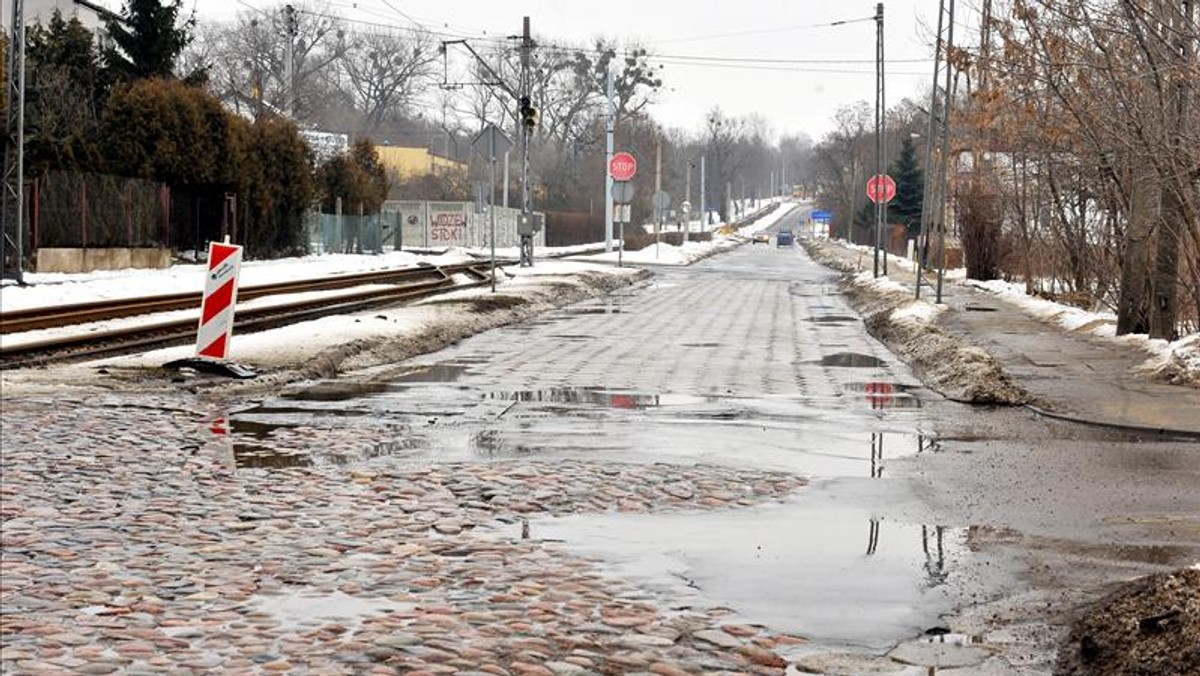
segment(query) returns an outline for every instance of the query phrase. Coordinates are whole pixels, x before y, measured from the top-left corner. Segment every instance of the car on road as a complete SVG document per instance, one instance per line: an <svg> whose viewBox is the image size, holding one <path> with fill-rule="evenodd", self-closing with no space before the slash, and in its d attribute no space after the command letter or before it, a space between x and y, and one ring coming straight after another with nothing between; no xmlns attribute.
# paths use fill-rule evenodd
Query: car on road
<svg viewBox="0 0 1200 676"><path fill-rule="evenodd" d="M755 234L752 239L752 243L769 243L770 239L769 233L764 232L760 232Z"/></svg>
<svg viewBox="0 0 1200 676"><path fill-rule="evenodd" d="M776 239L777 247L793 246L795 242L795 238L793 232L790 230L782 230L777 233Z"/></svg>

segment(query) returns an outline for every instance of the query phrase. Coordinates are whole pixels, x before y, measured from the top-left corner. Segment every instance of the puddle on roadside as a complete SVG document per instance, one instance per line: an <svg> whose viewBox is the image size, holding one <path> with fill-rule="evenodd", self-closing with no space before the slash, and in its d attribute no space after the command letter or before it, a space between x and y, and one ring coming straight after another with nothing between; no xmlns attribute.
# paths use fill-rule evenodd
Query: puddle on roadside
<svg viewBox="0 0 1200 676"><path fill-rule="evenodd" d="M643 409L670 406L680 406L707 402L707 398L688 395L669 394L647 394L596 387L556 387L544 389L507 392L490 392L483 395L484 399L504 401L540 403L596 405L604 407L623 409Z"/></svg>
<svg viewBox="0 0 1200 676"><path fill-rule="evenodd" d="M996 312L1000 310L994 307L977 305L973 305L967 304L963 309L967 311L982 312Z"/></svg>
<svg viewBox="0 0 1200 676"><path fill-rule="evenodd" d="M698 348L717 348L722 347L722 343L712 342L699 342L697 343L684 343L680 344L681 347Z"/></svg>
<svg viewBox="0 0 1200 676"><path fill-rule="evenodd" d="M350 636L358 623L365 619L393 612L413 610L413 604L394 601L383 597L354 597L339 591L324 593L310 591L276 595L257 595L247 600L253 614L268 616L275 621L280 631L289 632L308 630L329 623L351 626Z"/></svg>
<svg viewBox="0 0 1200 676"><path fill-rule="evenodd" d="M332 402L343 401L381 393L387 391L390 385L386 382L359 382L325 381L316 383L301 390L280 394L281 398L298 401L315 401Z"/></svg>
<svg viewBox="0 0 1200 676"><path fill-rule="evenodd" d="M820 359L814 362L808 363L817 363L823 366L827 366L851 368L874 368L886 365L886 361L871 355L848 352L841 352L824 356Z"/></svg>
<svg viewBox="0 0 1200 676"><path fill-rule="evenodd" d="M915 387L887 381L870 381L844 384L843 389L850 392L861 393L863 399L872 410L897 409L908 409L921 408L923 402L911 392Z"/></svg>
<svg viewBox="0 0 1200 676"><path fill-rule="evenodd" d="M596 315L619 314L623 311L618 307L595 307L590 306L586 307L570 307L559 310L557 314L570 315Z"/></svg>
<svg viewBox="0 0 1200 676"><path fill-rule="evenodd" d="M418 366L407 372L391 378L394 383L409 383L418 382L447 383L457 381L464 375L470 372L472 365L456 361L449 361L430 365Z"/></svg>
<svg viewBox="0 0 1200 676"><path fill-rule="evenodd" d="M807 321L815 323L835 323L839 324L850 323L855 323L860 321L859 317L848 315L821 315L807 318Z"/></svg>
<svg viewBox="0 0 1200 676"><path fill-rule="evenodd" d="M939 615L953 607L954 596L965 584L977 584L963 562L970 554L966 544L966 529L896 522L861 509L830 503L827 497L798 496L786 502L730 511L660 514L592 514L530 520L532 537L560 541L573 553L609 563L617 576L640 581L669 598L672 607L730 607L741 622L763 624L777 631L794 632L814 639L884 650L937 624Z"/></svg>

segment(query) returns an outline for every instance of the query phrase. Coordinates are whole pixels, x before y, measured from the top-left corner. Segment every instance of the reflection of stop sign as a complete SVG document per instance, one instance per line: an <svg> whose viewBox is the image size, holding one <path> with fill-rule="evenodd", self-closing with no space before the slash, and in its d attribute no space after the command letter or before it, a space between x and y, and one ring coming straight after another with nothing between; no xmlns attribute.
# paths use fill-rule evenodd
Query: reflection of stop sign
<svg viewBox="0 0 1200 676"><path fill-rule="evenodd" d="M621 152L613 155L609 163L609 172L611 177L617 181L629 181L635 175L637 166L635 158L630 154L626 152Z"/></svg>
<svg viewBox="0 0 1200 676"><path fill-rule="evenodd" d="M891 383L874 381L866 383L864 389L867 401L872 405L872 408L882 408L891 402L894 392L894 388Z"/></svg>
<svg viewBox="0 0 1200 676"><path fill-rule="evenodd" d="M894 179L888 175L875 175L868 181L867 188L867 196L874 202L889 202L895 197L897 188Z"/></svg>

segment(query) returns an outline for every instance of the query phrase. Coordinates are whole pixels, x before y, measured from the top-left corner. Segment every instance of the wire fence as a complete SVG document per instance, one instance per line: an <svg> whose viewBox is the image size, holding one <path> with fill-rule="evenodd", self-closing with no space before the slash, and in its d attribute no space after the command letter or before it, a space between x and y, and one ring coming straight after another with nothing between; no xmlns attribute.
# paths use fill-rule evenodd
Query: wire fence
<svg viewBox="0 0 1200 676"><path fill-rule="evenodd" d="M29 196L29 231L32 248L49 247L143 247L162 246L168 237L170 193L166 185L152 181L97 174L52 171L32 181Z"/></svg>

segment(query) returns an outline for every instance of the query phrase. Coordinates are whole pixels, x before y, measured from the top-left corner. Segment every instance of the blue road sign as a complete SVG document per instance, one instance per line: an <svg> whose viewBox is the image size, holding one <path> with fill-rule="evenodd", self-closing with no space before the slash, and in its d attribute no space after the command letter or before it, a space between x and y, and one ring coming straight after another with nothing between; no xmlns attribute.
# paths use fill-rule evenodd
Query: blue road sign
<svg viewBox="0 0 1200 676"><path fill-rule="evenodd" d="M822 210L815 210L811 212L811 219L814 221L823 221L827 222L832 220L832 213L828 211Z"/></svg>

